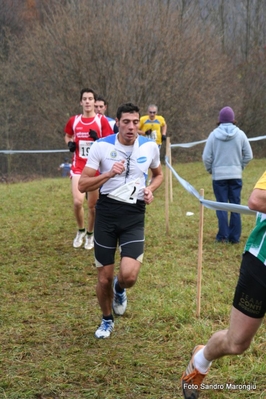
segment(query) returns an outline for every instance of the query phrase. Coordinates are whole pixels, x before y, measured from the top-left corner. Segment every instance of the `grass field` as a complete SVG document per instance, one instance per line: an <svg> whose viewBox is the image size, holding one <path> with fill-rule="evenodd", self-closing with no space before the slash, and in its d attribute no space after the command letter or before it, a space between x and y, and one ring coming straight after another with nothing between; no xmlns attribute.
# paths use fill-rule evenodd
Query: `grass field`
<svg viewBox="0 0 266 399"><path fill-rule="evenodd" d="M215 244L214 240L217 228L217 219L214 211L204 208L204 226L201 316L196 318L196 293L199 217L199 204L196 198L186 192L177 181L173 179L173 202L169 205L170 223L168 236L165 227L165 189L164 185L156 192L154 203L147 208L145 257L137 284L128 291L128 309L124 316L115 319L115 329L110 339L96 340L93 335L102 317L95 293L96 275L93 252L82 249L76 250L71 246L76 230L72 207L69 179L56 178L0 185L1 232L1 254L0 375L0 399L85 399L89 398L108 399L168 399L181 398L180 378L190 358L191 351L196 344L204 343L214 331L227 327L233 294L245 241L254 224L254 216L242 215L243 233L240 245ZM223 358L213 363L211 371L205 380L206 384L256 384L256 389L250 390L210 389L202 392L201 398L266 398L265 324L263 325L248 351L243 356ZM193 185L197 190L204 189L206 199L214 199L210 178L200 163L175 164L176 172ZM264 160L253 160L244 172L244 184L241 203L246 206L248 197L256 181L264 171ZM186 211L193 212L193 216L186 216Z"/></svg>

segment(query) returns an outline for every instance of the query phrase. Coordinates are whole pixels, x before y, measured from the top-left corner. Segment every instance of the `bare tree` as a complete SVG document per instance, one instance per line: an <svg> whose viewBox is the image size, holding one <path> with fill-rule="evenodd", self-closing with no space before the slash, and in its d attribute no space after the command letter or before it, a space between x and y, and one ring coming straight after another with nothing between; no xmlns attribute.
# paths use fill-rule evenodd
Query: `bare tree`
<svg viewBox="0 0 266 399"><path fill-rule="evenodd" d="M39 25L26 40L19 57L27 60L27 71L22 70L24 77L29 76L31 80L35 79L39 82L31 88L37 97L42 91L44 100L38 101L37 107L43 107L48 98L52 113L62 113L59 98L71 95L69 103L64 102L69 114L76 99L72 93L88 83L109 98L110 110L113 114L118 104L128 98L133 100L146 107L147 103L153 100L163 105L166 101L174 102L177 98L184 112L183 92L193 97L202 93L202 99L207 97L204 91L220 91L212 84L215 74L217 82L222 80L222 69L228 66L229 60L221 56L219 46L216 41L211 39L213 32L209 32L208 45L206 45L206 28L204 37L198 27L196 17L187 19L183 18L182 31L179 25L179 11L171 12L155 0L148 1L144 6L137 1L132 2L134 10L134 22L131 14L127 12L126 1L102 1L96 5L93 1L80 1L74 11L72 2L68 7L62 7L58 13L49 16L44 25ZM144 24L142 20L143 13L147 16ZM195 91L196 85L201 85L200 90ZM58 88L56 96L50 95ZM174 118L171 110L168 117ZM185 103L189 105L187 98ZM165 112L169 112L167 106Z"/></svg>
<svg viewBox="0 0 266 399"><path fill-rule="evenodd" d="M22 149L54 149L63 147L63 128L69 116L79 112L79 92L84 87L91 87L108 99L110 116L115 116L116 109L122 102L129 101L136 102L144 113L149 102L156 103L167 121L172 142L185 142L206 138L215 123L219 109L226 105L232 106L238 115L243 108L245 99L242 80L233 58L224 51L221 41L221 32L212 22L211 18L202 19L197 2L168 0L164 2L149 0L142 2L136 0L86 0L60 0L41 2L36 0L35 4L38 16L30 26L23 38L13 36L9 42L10 54L5 66L10 73L5 77L7 86L12 88L12 94L20 106L14 109L11 102L6 103L14 124L10 130L9 141ZM4 97L9 93L5 91L0 94L0 104ZM3 129L0 125L0 135L5 138Z"/></svg>

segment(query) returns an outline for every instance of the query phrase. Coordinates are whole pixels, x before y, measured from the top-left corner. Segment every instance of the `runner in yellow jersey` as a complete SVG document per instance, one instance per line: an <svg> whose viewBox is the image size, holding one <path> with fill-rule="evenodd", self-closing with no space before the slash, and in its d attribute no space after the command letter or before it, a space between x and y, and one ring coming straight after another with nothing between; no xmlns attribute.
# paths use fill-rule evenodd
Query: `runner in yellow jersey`
<svg viewBox="0 0 266 399"><path fill-rule="evenodd" d="M166 140L167 126L167 125L163 116L159 115L157 115L158 109L158 107L154 104L150 104L148 107L148 115L145 115L140 118L140 123L139 134L145 135L147 137L156 142L160 150L161 144L162 146L162 141Z"/></svg>

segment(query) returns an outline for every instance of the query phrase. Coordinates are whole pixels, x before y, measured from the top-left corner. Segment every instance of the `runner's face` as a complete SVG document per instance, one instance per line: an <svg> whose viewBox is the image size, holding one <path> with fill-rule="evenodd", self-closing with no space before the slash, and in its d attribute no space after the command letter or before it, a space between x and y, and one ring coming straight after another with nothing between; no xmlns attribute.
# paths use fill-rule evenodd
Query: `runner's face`
<svg viewBox="0 0 266 399"><path fill-rule="evenodd" d="M82 106L83 110L83 114L94 114L94 107L95 101L93 93L87 92L87 93L85 92L82 97L80 104Z"/></svg>
<svg viewBox="0 0 266 399"><path fill-rule="evenodd" d="M135 112L133 113L122 113L121 119L120 120L116 120L119 131L118 140L119 138L120 143L126 145L130 145L134 144L138 134L139 124L139 113Z"/></svg>
<svg viewBox="0 0 266 399"><path fill-rule="evenodd" d="M95 108L95 112L100 114L104 115L106 110L106 106L105 106L103 101L96 101L94 107Z"/></svg>
<svg viewBox="0 0 266 399"><path fill-rule="evenodd" d="M156 108L150 108L148 111L149 115L149 119L152 120L154 120L156 116L157 112Z"/></svg>

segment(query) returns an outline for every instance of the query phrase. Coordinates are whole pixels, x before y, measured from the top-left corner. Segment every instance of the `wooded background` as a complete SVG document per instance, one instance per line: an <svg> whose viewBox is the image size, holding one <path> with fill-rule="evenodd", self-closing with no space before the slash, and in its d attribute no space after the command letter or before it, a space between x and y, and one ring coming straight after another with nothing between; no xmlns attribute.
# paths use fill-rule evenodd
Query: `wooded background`
<svg viewBox="0 0 266 399"><path fill-rule="evenodd" d="M238 126L250 137L265 135L266 73L265 61L266 49L266 1L259 0L144 0L0 0L0 150L53 150L65 148L63 137L64 126L70 116L80 112L79 97L80 89L90 87L109 101L108 114L114 118L117 108L121 103L129 101L136 103L144 114L149 103L157 103L160 112L166 119L171 143L184 143L206 139L216 124L219 110L227 104L234 109ZM14 175L58 175L57 167L68 153L38 154L17 154L9 155L0 153L0 173L2 177ZM200 160L203 147L198 146L191 149L172 151L177 160ZM265 140L251 143L255 157L265 157Z"/></svg>

